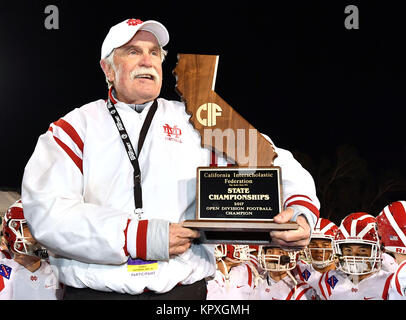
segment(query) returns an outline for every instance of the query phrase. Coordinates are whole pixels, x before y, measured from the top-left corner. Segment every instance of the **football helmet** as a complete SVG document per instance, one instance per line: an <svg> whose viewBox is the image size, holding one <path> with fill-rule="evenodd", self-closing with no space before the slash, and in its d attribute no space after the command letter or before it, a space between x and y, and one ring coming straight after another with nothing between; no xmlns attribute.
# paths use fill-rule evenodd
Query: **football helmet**
<svg viewBox="0 0 406 320"><path fill-rule="evenodd" d="M381 254L380 245L376 225L376 219L371 215L364 212L357 212L347 216L342 220L334 241L334 245L335 253L338 259L337 269L352 275L362 275L371 273L380 270L381 266ZM370 256L350 255L344 255L342 249L343 245L366 245L370 247L371 251Z"/></svg>
<svg viewBox="0 0 406 320"><path fill-rule="evenodd" d="M248 245L232 245L233 248L232 253L233 258L238 260L242 262L245 261L250 261L253 257L252 253L258 250L253 247Z"/></svg>
<svg viewBox="0 0 406 320"><path fill-rule="evenodd" d="M227 255L227 245L225 244L217 244L215 247L214 252L215 258L218 260L226 257Z"/></svg>
<svg viewBox="0 0 406 320"><path fill-rule="evenodd" d="M266 245L260 245L258 253L258 258L260 266L263 270L270 271L288 271L294 269L296 265L300 251L286 251L278 246ZM278 252L272 254L268 254L267 250L271 248L276 248Z"/></svg>
<svg viewBox="0 0 406 320"><path fill-rule="evenodd" d="M338 228L333 222L327 219L323 218L319 218L313 231L311 236L311 240L309 244L305 250L305 254L308 261L312 264L319 268L324 268L330 265L334 262L334 250L333 242L335 238ZM324 245L318 246L313 240L318 240L316 239L329 240L329 246L325 247Z"/></svg>
<svg viewBox="0 0 406 320"><path fill-rule="evenodd" d="M385 251L396 253L406 254L406 201L397 201L390 204L384 208L380 214L376 218L377 222L378 234Z"/></svg>
<svg viewBox="0 0 406 320"><path fill-rule="evenodd" d="M226 258L235 262L237 262L250 261L253 257L252 253L258 250L254 246L244 245L236 245L222 244L218 244L215 246L214 253L216 258L219 259Z"/></svg>
<svg viewBox="0 0 406 320"><path fill-rule="evenodd" d="M31 235L27 236L27 235L24 231L24 227L27 226L27 222L24 216L23 208L21 200L17 200L14 204L10 206L4 216L2 226L3 230L4 238L10 251L21 254L40 257L41 259L45 259L48 257L46 249L42 247L39 243L33 243L31 242L33 239Z"/></svg>

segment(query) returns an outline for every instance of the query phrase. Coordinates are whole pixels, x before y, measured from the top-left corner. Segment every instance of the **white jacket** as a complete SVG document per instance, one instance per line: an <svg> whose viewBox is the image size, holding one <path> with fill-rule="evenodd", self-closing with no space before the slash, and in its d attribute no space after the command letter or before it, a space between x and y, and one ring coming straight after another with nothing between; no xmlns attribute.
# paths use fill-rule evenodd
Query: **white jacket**
<svg viewBox="0 0 406 320"><path fill-rule="evenodd" d="M124 148L117 129L108 111L104 100L95 101L72 111L59 120L51 124L48 131L40 136L33 154L25 168L22 186L22 200L25 214L34 237L54 254L49 259L58 272L61 282L74 287L89 287L97 290L136 294L149 290L161 293L169 291L177 284L189 284L215 274L215 261L212 246L194 244L183 255L168 258L168 222L180 222L186 219L195 219L196 167L210 165L211 151L200 148L200 136L190 123L183 103L158 98L158 110L153 119L139 157L139 162L142 174L143 213L142 220L137 220L134 214L133 169ZM313 179L287 151L276 148L278 156L274 164L282 167L283 174L284 206L293 206L297 213L305 214L312 228L317 218L319 203L316 196ZM117 101L116 106L134 147L136 148L140 131L149 107L138 113L125 104ZM140 265L140 261L129 260L129 256L146 260L160 260L145 266Z"/></svg>

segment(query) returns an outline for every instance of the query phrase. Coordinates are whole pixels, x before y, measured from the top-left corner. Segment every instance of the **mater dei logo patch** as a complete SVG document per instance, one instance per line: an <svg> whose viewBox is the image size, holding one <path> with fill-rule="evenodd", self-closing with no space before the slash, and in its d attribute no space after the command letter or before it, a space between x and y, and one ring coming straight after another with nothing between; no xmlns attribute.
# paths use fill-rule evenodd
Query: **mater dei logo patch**
<svg viewBox="0 0 406 320"><path fill-rule="evenodd" d="M182 143L182 141L180 137L182 134L182 130L175 125L172 127L168 124L165 124L163 127L165 135L166 133L165 139L170 141L174 141L180 143Z"/></svg>

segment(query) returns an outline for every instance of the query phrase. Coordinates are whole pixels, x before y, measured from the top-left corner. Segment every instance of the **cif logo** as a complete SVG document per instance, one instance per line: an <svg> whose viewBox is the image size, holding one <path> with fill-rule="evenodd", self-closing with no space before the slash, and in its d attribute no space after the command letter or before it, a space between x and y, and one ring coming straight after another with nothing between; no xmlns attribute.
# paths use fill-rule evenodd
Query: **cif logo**
<svg viewBox="0 0 406 320"><path fill-rule="evenodd" d="M205 103L198 108L196 116L199 123L205 126L211 127L216 125L216 117L221 116L221 112L222 110L220 106L214 103ZM205 111L207 117L203 118L202 119L202 111Z"/></svg>

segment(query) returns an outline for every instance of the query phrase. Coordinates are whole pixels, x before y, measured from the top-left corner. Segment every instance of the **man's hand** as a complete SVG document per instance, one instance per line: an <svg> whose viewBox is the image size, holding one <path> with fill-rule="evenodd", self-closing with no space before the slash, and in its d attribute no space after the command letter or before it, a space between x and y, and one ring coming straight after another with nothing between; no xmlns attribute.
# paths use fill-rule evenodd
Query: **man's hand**
<svg viewBox="0 0 406 320"><path fill-rule="evenodd" d="M189 249L193 240L200 237L200 233L198 231L184 227L180 224L174 223L170 223L169 228L169 255L178 255L184 253L188 249Z"/></svg>
<svg viewBox="0 0 406 320"><path fill-rule="evenodd" d="M298 215L296 222L298 225L298 230L278 231L271 231L270 235L272 239L272 244L279 245L283 247L292 247L303 248L309 244L310 240L310 227L306 218L302 215ZM274 222L279 223L285 223L289 222L293 215L294 211L292 208L288 208L274 217Z"/></svg>

